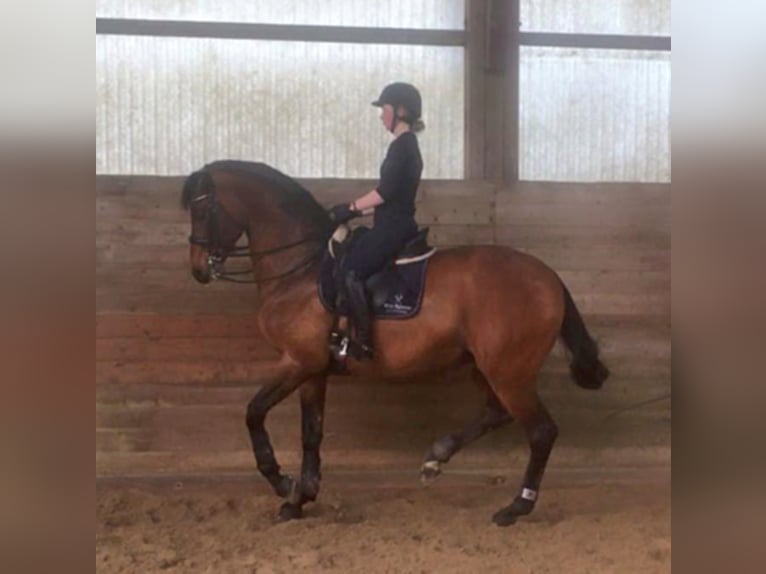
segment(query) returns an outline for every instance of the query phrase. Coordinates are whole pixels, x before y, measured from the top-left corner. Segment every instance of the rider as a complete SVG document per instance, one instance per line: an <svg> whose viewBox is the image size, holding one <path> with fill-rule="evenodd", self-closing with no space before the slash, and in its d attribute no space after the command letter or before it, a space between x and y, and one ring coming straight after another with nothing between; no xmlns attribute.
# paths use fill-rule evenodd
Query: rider
<svg viewBox="0 0 766 574"><path fill-rule="evenodd" d="M371 316L364 285L365 280L383 268L417 232L417 225L414 218L415 208L415 197L420 180L423 166L416 133L425 128L421 118L421 95L415 87L407 83L398 82L387 85L372 105L381 108L381 120L385 128L394 136L380 169L380 180L376 188L349 204L336 205L329 212L335 224L339 225L359 216L374 213L374 224L372 229L362 236L347 255L344 262L344 281L352 319L355 326L360 358L370 358L373 353Z"/></svg>

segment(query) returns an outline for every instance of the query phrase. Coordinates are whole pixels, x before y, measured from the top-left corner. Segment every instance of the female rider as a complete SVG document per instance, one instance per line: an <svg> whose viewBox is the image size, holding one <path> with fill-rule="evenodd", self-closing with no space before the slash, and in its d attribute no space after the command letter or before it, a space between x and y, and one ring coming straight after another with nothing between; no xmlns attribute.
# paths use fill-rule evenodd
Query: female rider
<svg viewBox="0 0 766 574"><path fill-rule="evenodd" d="M417 232L417 225L414 218L416 194L423 166L416 133L425 128L420 118L422 109L421 97L417 89L410 84L398 82L385 87L379 97L372 105L381 108L381 120L384 126L394 137L381 166L379 183L376 188L349 204L336 205L330 211L330 215L337 226L355 217L374 213L374 224L372 229L362 236L346 256L343 269L347 297L359 348L355 354L361 359L373 357L372 324L364 283L369 277L383 268Z"/></svg>

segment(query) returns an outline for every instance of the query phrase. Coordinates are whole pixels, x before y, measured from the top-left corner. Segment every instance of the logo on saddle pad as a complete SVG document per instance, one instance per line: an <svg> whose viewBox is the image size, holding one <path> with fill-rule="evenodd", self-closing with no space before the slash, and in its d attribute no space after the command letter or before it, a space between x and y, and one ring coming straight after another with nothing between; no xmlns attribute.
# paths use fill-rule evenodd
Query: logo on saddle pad
<svg viewBox="0 0 766 574"><path fill-rule="evenodd" d="M413 307L412 305L408 305L404 303L405 296L401 293L396 293L392 298L392 300L387 301L383 303L382 307L387 311L395 313L408 313L412 311Z"/></svg>

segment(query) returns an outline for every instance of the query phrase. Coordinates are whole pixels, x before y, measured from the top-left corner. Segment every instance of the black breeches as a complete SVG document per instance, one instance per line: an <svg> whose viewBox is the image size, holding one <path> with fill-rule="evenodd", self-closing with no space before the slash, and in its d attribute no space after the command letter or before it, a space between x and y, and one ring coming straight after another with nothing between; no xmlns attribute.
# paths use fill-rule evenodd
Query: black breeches
<svg viewBox="0 0 766 574"><path fill-rule="evenodd" d="M410 239L417 233L417 228L411 229L409 225L401 228L375 227L359 238L345 258L343 268L345 272L354 272L360 279L365 280L375 273L379 271L396 256L406 243Z"/></svg>

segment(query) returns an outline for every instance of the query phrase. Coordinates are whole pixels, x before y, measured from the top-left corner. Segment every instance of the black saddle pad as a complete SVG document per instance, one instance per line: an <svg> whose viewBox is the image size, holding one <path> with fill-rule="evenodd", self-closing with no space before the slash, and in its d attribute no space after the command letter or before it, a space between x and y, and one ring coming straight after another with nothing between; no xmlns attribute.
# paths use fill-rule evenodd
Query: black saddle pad
<svg viewBox="0 0 766 574"><path fill-rule="evenodd" d="M380 319L405 319L413 317L419 312L422 301L426 273L429 257L420 261L399 265L393 263L368 279L366 285L374 317ZM323 259L318 281L318 288L320 300L329 311L342 316L347 316L349 312L344 296L339 298L339 273L337 261L328 251Z"/></svg>

